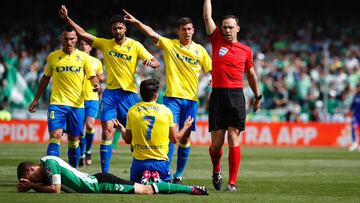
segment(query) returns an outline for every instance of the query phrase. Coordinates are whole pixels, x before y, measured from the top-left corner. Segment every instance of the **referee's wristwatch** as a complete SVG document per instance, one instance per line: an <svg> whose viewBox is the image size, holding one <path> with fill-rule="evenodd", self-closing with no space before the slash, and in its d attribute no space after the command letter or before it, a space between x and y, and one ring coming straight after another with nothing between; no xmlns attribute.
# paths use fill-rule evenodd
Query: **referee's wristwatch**
<svg viewBox="0 0 360 203"><path fill-rule="evenodd" d="M262 95L260 94L259 96L255 96L256 101L257 100L261 100L262 99Z"/></svg>

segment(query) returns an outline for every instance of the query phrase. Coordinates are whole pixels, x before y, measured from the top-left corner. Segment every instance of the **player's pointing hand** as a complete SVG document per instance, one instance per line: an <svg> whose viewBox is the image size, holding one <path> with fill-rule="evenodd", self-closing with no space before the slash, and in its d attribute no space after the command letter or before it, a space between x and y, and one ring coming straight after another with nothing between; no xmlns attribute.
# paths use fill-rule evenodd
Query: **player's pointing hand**
<svg viewBox="0 0 360 203"><path fill-rule="evenodd" d="M132 23L136 23L138 20L124 9L123 10L123 11L125 15L124 16L124 20L127 22Z"/></svg>
<svg viewBox="0 0 360 203"><path fill-rule="evenodd" d="M68 12L65 6L66 5L62 5L58 12L61 18L65 20L66 19L68 18Z"/></svg>

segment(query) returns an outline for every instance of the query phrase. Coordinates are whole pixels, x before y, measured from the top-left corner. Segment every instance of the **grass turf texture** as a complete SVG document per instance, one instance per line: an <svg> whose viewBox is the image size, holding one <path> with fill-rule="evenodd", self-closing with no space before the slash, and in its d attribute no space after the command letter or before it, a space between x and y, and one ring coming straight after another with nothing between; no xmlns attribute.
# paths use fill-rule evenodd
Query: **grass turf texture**
<svg viewBox="0 0 360 203"><path fill-rule="evenodd" d="M33 192L21 193L16 193L16 167L19 162L29 160L37 163L46 151L47 145L33 144L0 144L0 202L74 202L78 203L103 202L210 202L360 202L360 151L349 153L347 149L327 148L249 147L242 147L242 158L240 171L238 177L238 193L229 193L213 189L211 178L211 165L207 147L192 147L187 167L184 173L183 183L189 185L206 185L210 190L210 196L193 196L185 194L159 195L152 196L107 194L41 194ZM129 180L129 170L131 162L130 150L128 146L119 146L119 152L112 156L111 173ZM100 171L99 149L96 145L93 151L93 165L79 170L92 174ZM223 191L226 187L228 175L227 156L227 147L225 147L222 159L222 165L224 180ZM67 159L67 153L66 144L61 147L62 158ZM175 162L171 168L175 169ZM176 160L176 152L173 159Z"/></svg>

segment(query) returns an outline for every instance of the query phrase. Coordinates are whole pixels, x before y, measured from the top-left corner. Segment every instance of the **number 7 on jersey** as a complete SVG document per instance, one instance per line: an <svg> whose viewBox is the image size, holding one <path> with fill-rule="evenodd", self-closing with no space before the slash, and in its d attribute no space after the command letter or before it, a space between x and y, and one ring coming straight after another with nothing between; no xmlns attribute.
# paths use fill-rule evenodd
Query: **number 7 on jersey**
<svg viewBox="0 0 360 203"><path fill-rule="evenodd" d="M144 118L143 116L144 120L149 120L148 128L147 129L146 140L150 141L153 127L155 122L155 116L144 116Z"/></svg>

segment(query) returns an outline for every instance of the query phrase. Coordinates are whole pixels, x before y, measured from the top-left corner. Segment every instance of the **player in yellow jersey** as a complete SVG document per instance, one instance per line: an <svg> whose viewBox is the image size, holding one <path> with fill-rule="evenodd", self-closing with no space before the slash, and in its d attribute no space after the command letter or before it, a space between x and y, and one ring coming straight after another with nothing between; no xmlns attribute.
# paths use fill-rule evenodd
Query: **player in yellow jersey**
<svg viewBox="0 0 360 203"><path fill-rule="evenodd" d="M86 53L76 49L77 36L75 31L69 26L65 26L61 38L63 48L50 53L47 59L47 64L34 99L28 109L31 113L35 112L36 107L41 96L48 85L52 76L53 80L52 90L48 112L48 126L50 137L50 143L47 149L47 155L60 156L60 139L64 131L68 133L68 156L70 165L77 167L80 156L79 137L83 134L84 124L84 107L83 86L84 80L90 79L94 91L98 91L100 87L99 82L91 66L89 57Z"/></svg>
<svg viewBox="0 0 360 203"><path fill-rule="evenodd" d="M141 182L144 170L153 172L153 178L158 179L157 174L159 174L161 180L167 182L171 181L171 176L170 167L167 154L168 152L168 143L171 141L176 144L184 135L191 126L194 120L192 117L187 118L182 129L178 133L173 122L173 116L171 110L164 105L156 103L158 97L159 81L155 79L148 79L141 82L140 87L140 93L143 101L140 102L130 108L127 117L126 129L117 120L113 120L115 124L120 130L124 140L127 144L131 144L133 159L130 174L130 180L136 182Z"/></svg>
<svg viewBox="0 0 360 203"><path fill-rule="evenodd" d="M211 71L211 59L203 46L192 41L192 37L194 33L194 27L191 18L183 17L177 21L177 29L178 39L169 39L158 34L150 27L141 22L124 10L125 16L125 21L133 24L142 32L152 39L153 42L164 51L164 57L166 77L166 90L163 102L166 106L170 108L174 116L174 122L178 125L180 130L182 128L182 124L186 119L189 116L193 117L195 121L190 129L186 132L184 137L180 141L177 153L178 157L177 162L176 172L173 179L174 183L182 183L182 175L186 165L190 151L190 137L191 131L196 131L196 117L198 106L198 81L201 70L207 73ZM168 155L170 164L171 165L174 148L173 143L169 143L169 151Z"/></svg>
<svg viewBox="0 0 360 203"><path fill-rule="evenodd" d="M99 96L98 92L94 92L91 85L90 81L84 81L84 90L85 122L85 134L81 136L80 143L81 155L79 163L79 167L86 165L91 165L92 161L91 156L91 152L93 141L95 128L94 130L95 120L99 110ZM83 40L79 40L79 49L83 51L89 55L91 60L91 65L98 78L100 82L104 81L103 70L102 62L97 58L90 55L91 50L92 52L92 47L87 43Z"/></svg>
<svg viewBox="0 0 360 203"><path fill-rule="evenodd" d="M111 30L114 37L113 39L98 38L88 33L82 28L69 18L67 8L64 5L60 7L59 13L60 17L67 23L72 26L81 37L85 41L93 47L98 48L103 54L107 75L106 88L102 96L102 99L100 107L102 127L102 139L100 147L101 167L103 172L109 172L111 156L112 156L112 140L114 136L114 126L112 119L117 118L124 126L126 123L126 116L129 108L138 102L139 100L137 93L135 76L138 59L142 59L144 65L155 68L159 67L160 63L147 51L141 43L125 36L126 28L125 22L123 16L119 15L113 16L110 21L111 25Z"/></svg>

